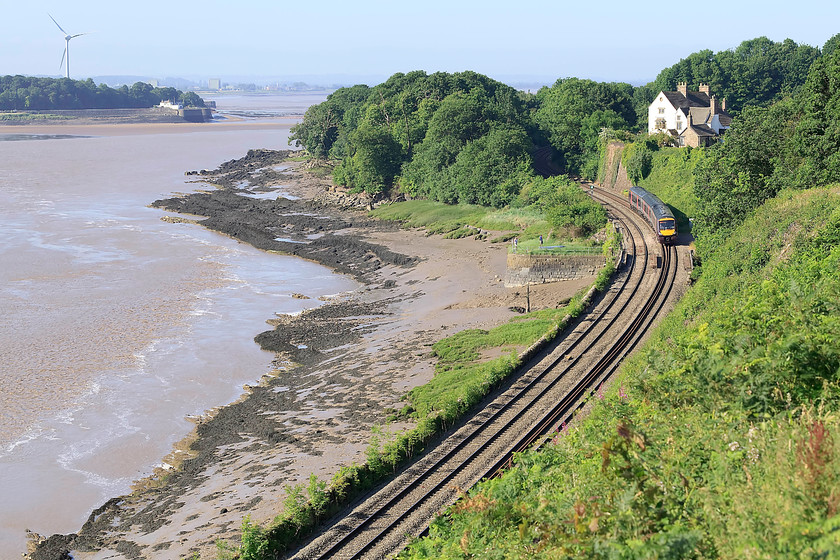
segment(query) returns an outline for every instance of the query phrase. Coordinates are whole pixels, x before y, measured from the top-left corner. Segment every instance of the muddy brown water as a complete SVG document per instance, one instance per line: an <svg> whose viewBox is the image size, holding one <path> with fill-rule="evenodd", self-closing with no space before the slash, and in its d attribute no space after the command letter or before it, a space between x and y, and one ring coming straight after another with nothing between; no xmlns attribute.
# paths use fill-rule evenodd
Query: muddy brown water
<svg viewBox="0 0 840 560"><path fill-rule="evenodd" d="M84 137L57 133L58 137L30 136L16 128L17 141L0 141L0 364L0 557L17 557L25 548L25 529L47 534L77 530L92 510L110 497L128 492L132 482L150 473L193 426L189 419L240 397L243 384L254 383L270 369L273 354L261 350L252 340L277 313L295 313L320 304L318 297L354 289L358 284L319 265L296 258L271 255L196 225L161 221L167 212L147 207L154 200L197 189L185 170L212 168L255 147L287 149L288 119L273 127L264 119L253 119L260 127L224 128L209 124L207 130L159 133L152 129L129 134ZM299 292L312 299L293 298Z"/></svg>

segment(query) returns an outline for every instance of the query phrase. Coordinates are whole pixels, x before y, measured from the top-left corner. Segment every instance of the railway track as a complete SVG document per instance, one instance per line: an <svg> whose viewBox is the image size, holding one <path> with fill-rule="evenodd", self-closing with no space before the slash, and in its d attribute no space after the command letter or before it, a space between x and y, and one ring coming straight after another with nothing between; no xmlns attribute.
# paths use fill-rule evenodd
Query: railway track
<svg viewBox="0 0 840 560"><path fill-rule="evenodd" d="M658 246L643 219L605 193L592 195L608 206L612 218L620 223L627 248L626 263L617 274L612 287L593 304L593 308L581 317L566 334L530 362L480 410L443 441L323 533L295 553L294 557L302 559L333 558L385 558L400 551L409 540L423 533L432 517L457 499L460 489L468 489L483 478L497 475L509 462L512 454L533 445L539 445L562 425L569 422L576 411L639 342L647 328L660 313L674 283L677 253L673 248Z"/></svg>

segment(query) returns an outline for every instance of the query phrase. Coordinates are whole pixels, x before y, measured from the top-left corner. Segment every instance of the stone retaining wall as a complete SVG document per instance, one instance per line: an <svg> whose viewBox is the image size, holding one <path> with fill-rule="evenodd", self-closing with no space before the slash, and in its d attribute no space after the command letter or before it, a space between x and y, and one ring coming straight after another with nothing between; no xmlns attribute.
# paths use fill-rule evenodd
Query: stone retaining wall
<svg viewBox="0 0 840 560"><path fill-rule="evenodd" d="M507 259L507 270L505 280L505 287L513 287L576 279L593 276L605 265L605 257L601 255L534 255L509 253Z"/></svg>

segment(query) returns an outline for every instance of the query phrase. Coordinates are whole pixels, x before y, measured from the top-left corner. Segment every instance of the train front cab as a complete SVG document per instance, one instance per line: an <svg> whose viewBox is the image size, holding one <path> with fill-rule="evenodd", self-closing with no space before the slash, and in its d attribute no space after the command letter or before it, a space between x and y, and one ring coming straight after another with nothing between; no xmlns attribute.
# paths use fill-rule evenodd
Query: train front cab
<svg viewBox="0 0 840 560"><path fill-rule="evenodd" d="M660 243L667 244L674 244L676 237L676 226L675 219L670 217L666 217L664 218L660 218L658 222L658 236Z"/></svg>

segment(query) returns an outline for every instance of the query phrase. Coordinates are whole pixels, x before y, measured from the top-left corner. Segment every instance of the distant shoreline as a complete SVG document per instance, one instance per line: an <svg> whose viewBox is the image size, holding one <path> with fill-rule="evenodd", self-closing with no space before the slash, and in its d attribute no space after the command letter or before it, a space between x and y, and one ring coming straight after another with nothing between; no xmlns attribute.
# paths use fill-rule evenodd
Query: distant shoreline
<svg viewBox="0 0 840 560"><path fill-rule="evenodd" d="M0 126L60 125L71 124L121 124L152 123L173 123L188 122L183 118L171 110L156 107L148 108L92 109L70 110L41 110L0 112ZM3 116L24 115L19 119L8 119ZM28 119L26 115L34 115Z"/></svg>
<svg viewBox="0 0 840 560"><path fill-rule="evenodd" d="M176 133L205 131L222 127L228 130L285 129L292 127L301 120L301 116L283 116L274 118L246 119L228 116L208 122L198 123L190 122L178 117L174 119L155 119L152 114L145 117L139 113L131 118L121 118L117 115L108 115L103 113L127 110L82 110L84 111L99 111L101 114L58 119L44 119L21 121L7 121L0 119L0 134L64 135L83 136L119 136L140 134ZM130 109L126 111L144 112L149 109ZM58 115L59 111L53 112L41 112Z"/></svg>

